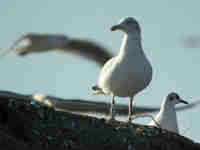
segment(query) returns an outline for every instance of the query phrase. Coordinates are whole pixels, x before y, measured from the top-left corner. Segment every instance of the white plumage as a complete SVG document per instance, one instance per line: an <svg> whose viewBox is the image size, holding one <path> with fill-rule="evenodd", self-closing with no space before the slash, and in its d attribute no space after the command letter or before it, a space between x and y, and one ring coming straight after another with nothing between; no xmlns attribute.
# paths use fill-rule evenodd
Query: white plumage
<svg viewBox="0 0 200 150"><path fill-rule="evenodd" d="M114 119L113 109L114 101L114 96L125 97L130 97L129 112L129 121L131 120L132 110L132 106L133 98L137 93L141 91L148 86L152 78L152 68L150 63L146 57L143 51L141 43L141 33L139 25L135 19L129 17L120 21L118 25L113 26L111 29L113 31L118 29L125 33L120 50L119 54L108 61L106 63L101 70L97 86L93 87L96 93L103 93L107 95L112 95L112 103L110 112L111 114L111 119Z"/></svg>
<svg viewBox="0 0 200 150"><path fill-rule="evenodd" d="M181 99L179 95L176 93L172 92L166 97L164 99L161 106L160 112L156 115L155 119L156 123L153 121L152 121L148 124L152 126L157 126L157 124L163 129L177 133L179 133L178 125L177 122L177 118L176 114L175 105L181 103L187 104L189 103Z"/></svg>

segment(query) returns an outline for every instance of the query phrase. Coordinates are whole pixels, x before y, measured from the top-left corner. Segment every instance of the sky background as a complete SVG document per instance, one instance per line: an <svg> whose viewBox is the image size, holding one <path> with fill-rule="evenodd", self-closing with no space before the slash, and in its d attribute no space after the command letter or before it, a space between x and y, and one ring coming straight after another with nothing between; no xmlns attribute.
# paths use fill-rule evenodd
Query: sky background
<svg viewBox="0 0 200 150"><path fill-rule="evenodd" d="M199 83L200 69L199 71L200 61L200 53L198 49L192 49L184 48L180 41L182 36L200 33L199 26L200 26L199 9L200 1L190 0L192 1L182 0L167 0L163 1L157 0L152 1L140 0L128 1L104 0L98 1L86 0L82 1L72 0L61 0L57 1L47 0L36 0L32 1L22 0L7 0L1 2L0 9L0 16L1 20L0 27L0 48L7 48L18 38L22 35L30 32L51 33L62 33L74 37L91 39L101 43L116 55L119 51L122 37L122 32L110 32L110 27L118 22L121 18L129 16L134 17L139 21L142 29L142 42L145 53L151 62L153 67L153 80L147 89L140 93L134 98L137 106L145 105L146 106L160 106L163 99L169 92L175 91L186 100L190 102L200 99ZM110 103L110 97L92 95L91 86L97 83L100 67L94 63L76 56L69 56L54 52L36 55L31 55L22 59L15 55L4 57L0 62L1 74L0 83L0 90L9 90L26 94L35 93L35 92L46 93L56 96L66 98L81 98L90 100L101 99ZM199 118L200 106L188 111L178 113L180 133L200 143L199 126L200 122ZM118 103L128 103L128 98L119 98ZM138 119L142 123L148 123L149 119Z"/></svg>

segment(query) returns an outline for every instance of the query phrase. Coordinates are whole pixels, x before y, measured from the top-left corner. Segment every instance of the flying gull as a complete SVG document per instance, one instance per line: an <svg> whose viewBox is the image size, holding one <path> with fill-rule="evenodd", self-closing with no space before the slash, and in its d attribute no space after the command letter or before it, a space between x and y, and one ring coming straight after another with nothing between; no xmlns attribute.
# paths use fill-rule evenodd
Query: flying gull
<svg viewBox="0 0 200 150"><path fill-rule="evenodd" d="M66 99L58 97L53 96L48 94L36 93L30 95L34 100L42 103L50 107L52 107L59 111L65 111L83 114L89 114L87 113L97 114L108 115L108 109L110 105L109 103L104 102L100 102L98 100L94 101L82 99ZM135 115L146 115L146 113L151 113L160 111L160 107L148 107L142 106L138 107L134 107L134 111ZM117 104L115 107L118 116L124 116L128 114L127 105L121 104ZM190 109L200 104L200 101L197 101L187 105L175 108L176 111L181 111ZM2 95L0 91L0 96ZM21 98L21 96L18 97Z"/></svg>
<svg viewBox="0 0 200 150"><path fill-rule="evenodd" d="M69 112L80 113L80 114L85 113L85 114L90 113L94 114L97 113L105 115L106 115L110 112L108 112L109 104L105 102L94 101L82 99L66 99L58 97L53 96L48 94L37 93L31 94L26 94L26 95L13 92L9 91L0 91L0 100L4 99L9 100L9 99L20 100L32 100L43 103L44 104L50 107L52 107L59 111L65 111ZM142 106L144 107L134 107L134 111L136 115L143 115L145 113L156 112L160 110L160 108L158 107L148 107ZM127 105L119 104L120 105L116 105L117 114L120 116L124 116L128 114L127 107ZM176 111L181 111L190 109L200 104L200 100L187 105L175 108Z"/></svg>
<svg viewBox="0 0 200 150"><path fill-rule="evenodd" d="M6 55L10 52L12 51L16 52L17 55L21 56L25 56L29 54L46 52L55 50L64 52L69 53L87 58L87 59L92 60L101 66L108 60L113 56L111 52L109 52L106 48L99 44L93 41L84 39L72 38L66 36L62 34L51 34L33 33L29 33L25 35L16 40L12 46L7 50L2 52L0 55L1 57Z"/></svg>
<svg viewBox="0 0 200 150"><path fill-rule="evenodd" d="M112 95L112 100L110 110L110 116L109 120L114 120L115 112L114 114L113 109L115 102L115 96L122 97L130 97L129 105L129 109L128 120L131 121L131 117L133 113L132 107L133 103L134 96L148 86L152 78L152 68L150 63L144 53L141 42L141 30L139 24L134 18L128 17L121 20L119 24L116 25L111 28L112 31L121 30L125 34L122 43L119 54L108 61L106 63L103 67L100 73L99 79L97 85L92 87L94 93L99 94Z"/></svg>

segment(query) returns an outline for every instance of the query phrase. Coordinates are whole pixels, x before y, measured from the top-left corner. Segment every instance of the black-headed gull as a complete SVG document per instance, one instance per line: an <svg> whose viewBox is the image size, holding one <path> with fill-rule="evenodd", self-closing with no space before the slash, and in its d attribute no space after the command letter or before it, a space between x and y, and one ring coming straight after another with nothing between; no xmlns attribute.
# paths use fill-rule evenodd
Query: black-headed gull
<svg viewBox="0 0 200 150"><path fill-rule="evenodd" d="M187 102L180 97L177 93L173 92L169 94L165 97L161 105L161 107L160 112L156 115L155 119L150 122L149 125L154 126L158 126L162 128L172 132L179 133L178 125L177 122L177 118L176 114L175 105L180 103L187 104L189 103Z"/></svg>

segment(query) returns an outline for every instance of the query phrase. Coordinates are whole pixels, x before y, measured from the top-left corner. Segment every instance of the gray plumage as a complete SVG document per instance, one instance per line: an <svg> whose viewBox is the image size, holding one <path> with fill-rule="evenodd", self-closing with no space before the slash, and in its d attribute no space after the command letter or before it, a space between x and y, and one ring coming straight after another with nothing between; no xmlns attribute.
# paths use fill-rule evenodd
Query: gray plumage
<svg viewBox="0 0 200 150"><path fill-rule="evenodd" d="M84 57L95 62L101 66L108 60L112 57L112 53L107 50L106 48L94 41L85 39L71 38L66 36L62 34L47 34L33 33L29 33L25 35L16 40L12 46L7 50L1 53L1 57L6 55L10 52L12 51L16 52L16 54L20 56L24 56L35 53L42 53L50 51L55 50L75 55ZM25 42L27 43L22 46L19 47L17 46L24 42L25 44Z"/></svg>

